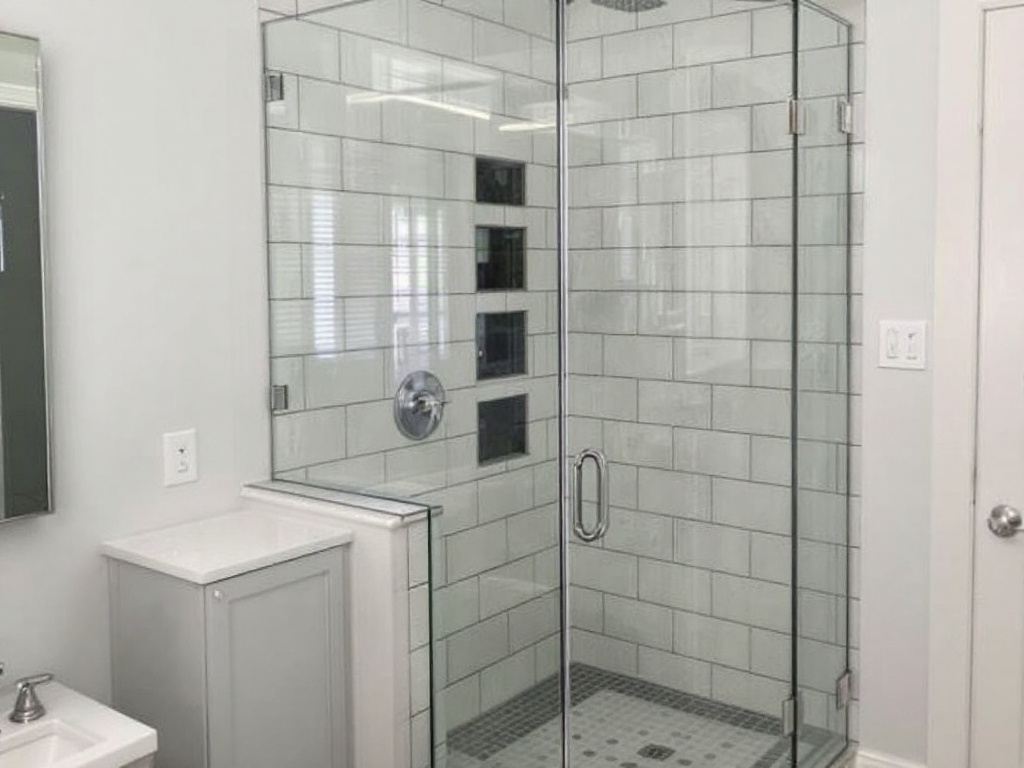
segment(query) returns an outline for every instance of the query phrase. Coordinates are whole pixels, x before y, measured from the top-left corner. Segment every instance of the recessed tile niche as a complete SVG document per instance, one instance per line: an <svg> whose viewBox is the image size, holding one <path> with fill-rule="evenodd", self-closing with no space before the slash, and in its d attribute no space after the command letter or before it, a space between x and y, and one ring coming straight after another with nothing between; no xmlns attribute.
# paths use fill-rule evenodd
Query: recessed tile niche
<svg viewBox="0 0 1024 768"><path fill-rule="evenodd" d="M525 290L525 264L526 230L522 228L476 227L476 238L477 291L507 290Z"/></svg>
<svg viewBox="0 0 1024 768"><path fill-rule="evenodd" d="M527 395L518 395L492 401L479 402L478 407L478 460L482 464L527 454Z"/></svg>
<svg viewBox="0 0 1024 768"><path fill-rule="evenodd" d="M512 161L477 157L476 162L476 201L480 203L520 206L525 205L525 164Z"/></svg>
<svg viewBox="0 0 1024 768"><path fill-rule="evenodd" d="M477 315L476 331L477 345L477 379L482 380L526 374L526 312L509 312L507 313L485 313Z"/></svg>

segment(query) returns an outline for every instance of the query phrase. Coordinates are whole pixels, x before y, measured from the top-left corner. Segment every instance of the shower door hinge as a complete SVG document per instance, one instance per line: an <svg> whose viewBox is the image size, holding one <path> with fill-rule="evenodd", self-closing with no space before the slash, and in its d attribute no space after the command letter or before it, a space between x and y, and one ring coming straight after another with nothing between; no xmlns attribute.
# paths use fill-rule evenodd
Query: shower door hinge
<svg viewBox="0 0 1024 768"><path fill-rule="evenodd" d="M796 696L785 700L782 705L782 736L791 736L799 730L801 724L802 710L801 702L799 694Z"/></svg>
<svg viewBox="0 0 1024 768"><path fill-rule="evenodd" d="M265 101L269 103L282 101L285 99L284 88L284 75L281 73L266 73L264 83L264 95Z"/></svg>
<svg viewBox="0 0 1024 768"><path fill-rule="evenodd" d="M798 99L790 99L789 104L789 133L795 136L800 136L806 134L806 109L804 103Z"/></svg>
<svg viewBox="0 0 1024 768"><path fill-rule="evenodd" d="M275 412L288 410L289 406L289 387L286 385L273 385L271 388L271 409Z"/></svg>
<svg viewBox="0 0 1024 768"><path fill-rule="evenodd" d="M836 684L836 709L841 710L846 708L850 705L852 698L852 672L848 670L839 677Z"/></svg>
<svg viewBox="0 0 1024 768"><path fill-rule="evenodd" d="M853 134L853 107L851 102L847 99L842 98L838 100L838 111L839 129L841 133L848 134Z"/></svg>

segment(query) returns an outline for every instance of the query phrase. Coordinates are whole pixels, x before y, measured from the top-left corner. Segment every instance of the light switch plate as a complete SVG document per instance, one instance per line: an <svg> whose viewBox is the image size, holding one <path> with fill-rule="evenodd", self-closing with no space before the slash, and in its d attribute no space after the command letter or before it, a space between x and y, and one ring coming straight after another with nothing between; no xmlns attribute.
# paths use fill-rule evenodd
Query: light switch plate
<svg viewBox="0 0 1024 768"><path fill-rule="evenodd" d="M911 370L925 370L927 366L927 323L923 321L881 321L879 333L879 367L884 368Z"/></svg>
<svg viewBox="0 0 1024 768"><path fill-rule="evenodd" d="M164 485L168 487L198 481L198 460L196 430L191 429L184 431L164 434L163 441Z"/></svg>

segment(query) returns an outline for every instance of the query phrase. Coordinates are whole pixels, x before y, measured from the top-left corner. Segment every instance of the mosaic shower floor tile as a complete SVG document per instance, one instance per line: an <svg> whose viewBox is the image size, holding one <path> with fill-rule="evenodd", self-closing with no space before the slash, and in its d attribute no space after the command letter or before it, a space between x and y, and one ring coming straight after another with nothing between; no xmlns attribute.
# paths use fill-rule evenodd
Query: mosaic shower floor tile
<svg viewBox="0 0 1024 768"><path fill-rule="evenodd" d="M580 768L781 768L789 763L789 739L782 737L778 719L628 677L581 665L573 665L572 767ZM560 690L557 678L551 678L449 734L446 768L559 768L561 764ZM808 743L801 743L801 756L819 752L828 735L817 729L808 729Z"/></svg>
<svg viewBox="0 0 1024 768"><path fill-rule="evenodd" d="M695 768L750 768L776 744L778 737L750 731L612 691L601 691L574 708L572 743L572 764L581 768L659 768L666 766L691 766ZM487 768L552 768L560 764L560 722L554 719L478 764Z"/></svg>

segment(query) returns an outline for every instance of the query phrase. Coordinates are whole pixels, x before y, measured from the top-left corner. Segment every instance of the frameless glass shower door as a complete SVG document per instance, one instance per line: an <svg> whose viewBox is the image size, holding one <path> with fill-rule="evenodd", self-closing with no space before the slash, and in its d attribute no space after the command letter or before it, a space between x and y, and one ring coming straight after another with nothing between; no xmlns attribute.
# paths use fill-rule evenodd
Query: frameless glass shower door
<svg viewBox="0 0 1024 768"><path fill-rule="evenodd" d="M265 22L274 477L376 496L419 500L431 507L431 637L410 639L412 675L431 679L431 695L411 693L412 764L474 768L707 766L753 768L828 764L846 747L849 229L848 25L817 4L734 0L298 0L299 14Z"/></svg>
<svg viewBox="0 0 1024 768"><path fill-rule="evenodd" d="M571 764L769 766L788 764L793 742L781 715L792 698L792 567L794 520L788 463L792 452L793 262L794 143L788 119L793 91L795 9L789 4L662 2L631 10L629 4L586 2L568 6L569 406L570 453L598 448L608 461L607 533L587 543L576 534L569 546L572 687ZM588 502L597 498L589 461L582 485ZM600 506L588 503L582 529L594 530Z"/></svg>

